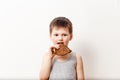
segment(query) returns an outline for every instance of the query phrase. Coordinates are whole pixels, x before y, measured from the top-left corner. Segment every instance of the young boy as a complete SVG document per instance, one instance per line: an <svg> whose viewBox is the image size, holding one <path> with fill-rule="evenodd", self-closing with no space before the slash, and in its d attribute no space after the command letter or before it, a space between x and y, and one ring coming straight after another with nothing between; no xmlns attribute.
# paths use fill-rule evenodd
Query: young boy
<svg viewBox="0 0 120 80"><path fill-rule="evenodd" d="M44 55L43 60L41 65L40 74L40 80L84 80L84 75L83 64L81 56L79 54L75 54L73 51L68 54L67 54L63 56L58 55L54 54L53 55L52 49L54 48L58 49L60 48L60 44L64 44L64 45L68 46L70 39L71 41L73 36L72 31L72 24L70 20L68 18L64 17L57 17L55 18L54 18L50 24L50 38L53 43L53 47L52 45L49 49L49 52Z"/></svg>

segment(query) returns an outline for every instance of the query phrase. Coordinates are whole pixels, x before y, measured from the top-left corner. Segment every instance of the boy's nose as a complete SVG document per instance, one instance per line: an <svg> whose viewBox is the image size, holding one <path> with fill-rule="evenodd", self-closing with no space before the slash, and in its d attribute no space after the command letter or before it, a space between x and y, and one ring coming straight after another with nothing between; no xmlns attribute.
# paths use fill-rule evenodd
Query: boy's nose
<svg viewBox="0 0 120 80"><path fill-rule="evenodd" d="M63 40L63 37L61 36L58 37L59 40Z"/></svg>

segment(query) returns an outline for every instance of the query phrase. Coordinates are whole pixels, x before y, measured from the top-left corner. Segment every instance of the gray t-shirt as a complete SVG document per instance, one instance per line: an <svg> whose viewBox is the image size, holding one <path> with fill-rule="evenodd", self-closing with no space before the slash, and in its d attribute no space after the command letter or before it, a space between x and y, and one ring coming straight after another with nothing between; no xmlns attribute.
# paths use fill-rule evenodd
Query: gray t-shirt
<svg viewBox="0 0 120 80"><path fill-rule="evenodd" d="M50 80L76 80L76 58L75 53L71 52L70 55L69 59L66 60L61 62L54 59L53 60L53 64L49 79Z"/></svg>

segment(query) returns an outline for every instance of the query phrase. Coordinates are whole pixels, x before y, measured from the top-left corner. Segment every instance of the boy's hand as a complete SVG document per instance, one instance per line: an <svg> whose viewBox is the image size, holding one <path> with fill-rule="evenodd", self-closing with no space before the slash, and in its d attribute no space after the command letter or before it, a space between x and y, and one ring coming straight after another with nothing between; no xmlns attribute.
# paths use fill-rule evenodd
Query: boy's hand
<svg viewBox="0 0 120 80"><path fill-rule="evenodd" d="M55 56L54 51L55 49L59 49L59 45L53 45L55 46L51 46L49 50L49 55L51 59Z"/></svg>

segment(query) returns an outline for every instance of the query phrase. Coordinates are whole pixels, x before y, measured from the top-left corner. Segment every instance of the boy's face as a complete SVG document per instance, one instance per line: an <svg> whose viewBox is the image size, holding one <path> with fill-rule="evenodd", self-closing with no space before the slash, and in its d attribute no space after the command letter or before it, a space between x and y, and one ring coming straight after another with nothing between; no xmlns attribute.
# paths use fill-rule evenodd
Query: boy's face
<svg viewBox="0 0 120 80"><path fill-rule="evenodd" d="M54 45L58 45L63 44L68 46L69 41L72 39L72 34L69 33L68 28L60 28L54 27L52 30L51 35L50 33L50 37Z"/></svg>

